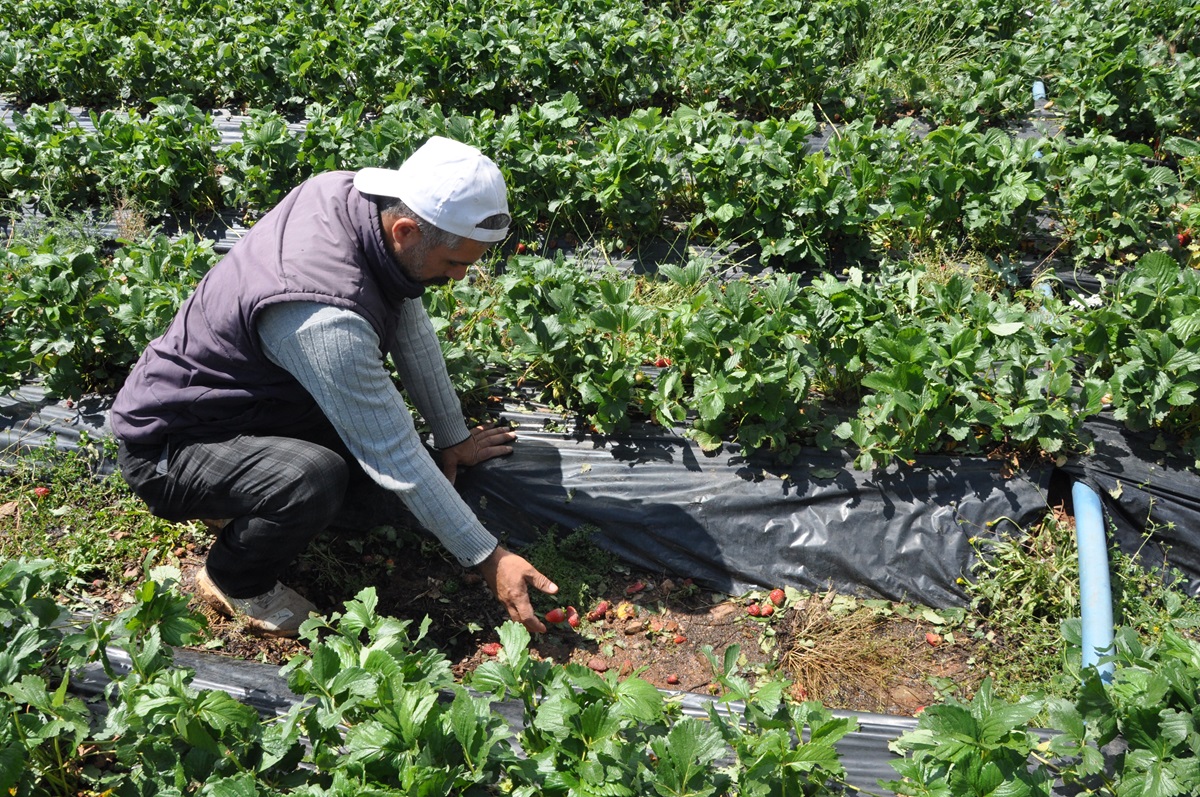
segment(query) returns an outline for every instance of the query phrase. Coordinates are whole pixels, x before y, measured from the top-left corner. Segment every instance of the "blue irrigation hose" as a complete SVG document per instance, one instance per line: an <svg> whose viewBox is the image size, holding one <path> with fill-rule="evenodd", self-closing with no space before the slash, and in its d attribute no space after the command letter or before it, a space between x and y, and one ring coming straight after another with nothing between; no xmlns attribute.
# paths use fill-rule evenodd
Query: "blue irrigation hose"
<svg viewBox="0 0 1200 797"><path fill-rule="evenodd" d="M1080 576L1082 628L1082 667L1095 666L1103 682L1108 683L1112 680L1113 666L1112 661L1101 662L1099 658L1112 652L1114 634L1112 596L1106 538L1100 496L1083 482L1077 481L1072 486Z"/></svg>

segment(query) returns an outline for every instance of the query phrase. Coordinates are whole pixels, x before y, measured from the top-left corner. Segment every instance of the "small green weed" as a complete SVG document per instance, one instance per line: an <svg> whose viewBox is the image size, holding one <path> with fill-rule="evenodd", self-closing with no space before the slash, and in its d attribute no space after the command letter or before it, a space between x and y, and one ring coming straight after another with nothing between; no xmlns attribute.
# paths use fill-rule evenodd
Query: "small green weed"
<svg viewBox="0 0 1200 797"><path fill-rule="evenodd" d="M1072 695L1077 687L1078 660L1072 653L1063 626L1064 620L1080 617L1078 553L1073 524L1067 516L1053 511L1023 534L1005 534L994 540L975 539L980 558L967 585L976 637L998 642L994 653L978 663L993 674L999 692L1014 698L1024 693L1043 692L1058 696ZM1118 625L1138 629L1145 644L1157 644L1169 630L1186 634L1200 627L1200 604L1172 585L1182 578L1162 565L1155 567L1139 553L1130 554L1115 548L1109 552L1114 618Z"/></svg>
<svg viewBox="0 0 1200 797"><path fill-rule="evenodd" d="M594 540L598 528L588 525L584 525L561 537L553 528L541 534L536 543L521 552L530 563L544 573L550 574L560 590L552 600L556 604L577 606L582 612L596 595L604 594L610 587L609 581L617 567L617 560L612 554L598 547Z"/></svg>
<svg viewBox="0 0 1200 797"><path fill-rule="evenodd" d="M43 557L54 560L67 577L77 582L102 580L108 588L125 588L144 578L144 569L153 562L170 562L174 550L191 541L191 526L168 523L151 515L118 475L102 476L97 467L103 456L112 456L112 440L94 441L85 435L76 449L64 452L51 446L31 450L18 457L4 456L9 465L0 472L0 558Z"/></svg>
<svg viewBox="0 0 1200 797"><path fill-rule="evenodd" d="M999 690L1013 697L1033 691L1049 688L1056 693L1071 687L1062 677L1065 646L1060 629L1061 619L1079 615L1078 560L1072 530L1065 516L1048 515L1028 530L1002 534L993 539L973 538L979 557L971 578L965 585L972 612L978 617L974 636L997 645L986 648L979 665L993 674Z"/></svg>
<svg viewBox="0 0 1200 797"><path fill-rule="evenodd" d="M1114 618L1117 625L1137 629L1144 644L1157 646L1170 629L1195 639L1200 624L1200 603L1173 585L1186 583L1186 579L1179 571L1172 568L1165 561L1157 562L1151 560L1145 547L1158 528L1152 520L1148 525L1141 550L1133 553L1114 550L1111 561Z"/></svg>

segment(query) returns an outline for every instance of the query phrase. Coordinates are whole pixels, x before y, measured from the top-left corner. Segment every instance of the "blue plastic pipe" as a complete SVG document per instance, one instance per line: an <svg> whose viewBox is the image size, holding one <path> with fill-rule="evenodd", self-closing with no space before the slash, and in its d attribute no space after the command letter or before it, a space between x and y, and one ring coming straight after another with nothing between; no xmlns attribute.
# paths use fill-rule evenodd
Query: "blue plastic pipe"
<svg viewBox="0 0 1200 797"><path fill-rule="evenodd" d="M1077 481L1072 486L1080 576L1082 628L1082 663L1084 667L1095 666L1103 682L1110 683L1113 672L1113 662L1100 662L1100 658L1112 651L1114 634L1112 597L1108 555L1101 503L1098 494L1084 483Z"/></svg>

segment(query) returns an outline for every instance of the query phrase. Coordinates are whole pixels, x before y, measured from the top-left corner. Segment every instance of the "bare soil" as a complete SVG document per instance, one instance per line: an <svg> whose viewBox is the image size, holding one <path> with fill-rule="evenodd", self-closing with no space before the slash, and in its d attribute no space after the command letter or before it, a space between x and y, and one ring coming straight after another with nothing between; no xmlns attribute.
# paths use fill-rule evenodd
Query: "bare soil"
<svg viewBox="0 0 1200 797"><path fill-rule="evenodd" d="M540 657L643 678L659 688L711 695L721 694L706 648L721 661L728 646L738 645L740 675L780 674L790 680L794 698L820 700L829 708L910 716L950 695L968 699L985 674L975 663L980 642L962 633L943 637L939 628L912 611L897 611L832 593L796 598L773 610L769 617L753 617L747 610L751 604L768 605L766 592L744 596L717 595L674 575L639 572L618 565L579 611L578 628L562 622L534 639L530 649ZM364 586L376 587L381 614L414 620L413 630L426 615L432 622L424 643L445 652L458 676L465 677L487 657L483 646L498 641L496 630L508 617L478 576L447 559L435 544L404 545L402 551L371 541L334 539L320 541L284 578L327 613L339 612ZM234 620L225 619L197 601L193 605L208 617L213 641L205 649L214 654L279 664L305 649L299 641L252 637ZM175 550L187 589L203 560L203 545ZM602 600L610 605L601 617L587 618ZM555 603L542 596L537 604L542 612Z"/></svg>

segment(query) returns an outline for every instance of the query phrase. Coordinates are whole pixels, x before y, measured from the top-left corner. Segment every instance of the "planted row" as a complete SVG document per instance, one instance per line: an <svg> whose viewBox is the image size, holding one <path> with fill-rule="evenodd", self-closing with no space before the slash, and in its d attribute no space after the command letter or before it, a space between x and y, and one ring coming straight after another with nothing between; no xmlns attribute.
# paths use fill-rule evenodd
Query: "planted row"
<svg viewBox="0 0 1200 797"><path fill-rule="evenodd" d="M421 645L428 620L413 632L411 622L378 615L373 590L365 590L330 618L311 618L301 631L308 648L282 669L298 699L283 715L266 720L222 691L201 691L193 685L194 672L173 666L170 646L202 640L203 618L190 613L173 585L179 573L161 567L135 591L131 606L115 618L58 626L66 614L50 595L63 579L48 561L0 562L0 788L13 795L103 793L121 797L161 794L351 796L377 790L427 795L512 795L643 794L677 795L840 794L848 787L836 743L858 728L854 718L834 716L817 702L789 703L784 681L739 673L737 646L709 657L723 694L702 717L683 716L679 704L636 677L601 676L580 665L559 665L529 656L529 633L513 622L499 628L500 650L470 678L475 694L454 683L446 656ZM1115 675L1107 685L1090 669L1075 700L1023 697L1010 703L996 699L986 681L970 704L953 701L923 710L916 729L896 741L898 778L881 784L901 795L1041 793L1052 780L1105 795L1194 793L1199 786L1200 722L1193 711L1200 682L1200 646L1169 629L1153 647L1128 629L1117 635ZM88 665L105 673L107 711L94 720L86 703L69 691L73 674ZM517 731L491 706L496 699L518 704L522 719ZM1117 740L1127 752L1113 765L1099 749ZM1028 727L1037 717L1056 732L1046 743ZM117 651L129 657L128 672L113 666Z"/></svg>
<svg viewBox="0 0 1200 797"><path fill-rule="evenodd" d="M435 313L446 319L447 357L467 388L489 364L544 384L544 397L581 412L603 433L624 429L635 416L682 426L707 449L732 438L748 448L773 450L789 460L802 444L853 447L864 470L934 452L1062 456L1080 448L1083 422L1108 403L1132 428L1158 428L1200 461L1200 278L1160 253L1147 256L1103 295L1066 303L1039 290L991 293L965 272L892 263L870 278L854 268L845 282L826 275L807 285L787 274L752 282L712 279L710 263L661 268L667 283L634 282L617 274L585 274L575 264L517 257L494 282L446 289L432 300ZM664 366L654 379L647 378L646 364Z"/></svg>
<svg viewBox="0 0 1200 797"><path fill-rule="evenodd" d="M430 134L442 134L474 144L495 157L506 174L520 235L533 244L549 230L620 249L648 236L752 243L769 264L823 265L835 256L852 259L928 249L970 248L1008 255L1022 242L1071 251L1078 262L1117 262L1166 244L1183 254L1175 235L1199 223L1196 143L1178 137L1164 143L1165 162L1153 162L1151 148L1105 136L1025 138L971 122L938 128L924 135L908 118L888 127L861 120L837 129L827 141L816 138L817 123L810 113L753 121L726 113L712 103L667 114L653 107L621 117L591 117L572 94L506 115L459 116L405 101L370 119L360 104L340 113L312 105L302 135L295 135L277 112L252 112L237 141L222 149L210 117L183 98L162 99L148 114L91 113L91 125L82 124L60 103L14 115L12 128L0 128L0 195L46 208L129 203L151 215L237 208L253 215L268 209L303 178L324 170L398 164Z"/></svg>
<svg viewBox="0 0 1200 797"><path fill-rule="evenodd" d="M478 667L470 682L482 695L472 695L454 681L446 656L421 644L429 624L378 616L374 589L365 590L332 618L310 618L300 633L309 650L292 658L282 671L298 698L281 717L266 720L222 691L197 691L190 671L173 666L169 646L201 641L204 623L173 587L179 573L162 567L136 590L133 605L116 617L58 629L65 612L49 595L63 580L47 561L0 563L0 776L0 788L13 795L96 792L123 796L160 794L355 795L372 788L424 795L474 794L565 795L585 793L754 794L779 787L810 794L833 794L845 775L834 744L857 726L853 719L837 718L818 704L786 705L781 684L735 696L747 698L747 719L714 704L706 720L682 717L679 704L636 677L601 676L580 665L561 666L530 656L528 631L513 622L501 627L498 657ZM107 712L94 722L84 701L68 692L72 673L89 664L101 669L111 682L106 688ZM521 705L523 725L516 732L491 704L506 699ZM114 650L129 656L128 673L113 666ZM720 673L735 686L736 671Z"/></svg>
<svg viewBox="0 0 1200 797"><path fill-rule="evenodd" d="M634 279L616 272L594 274L579 264L524 255L510 259L501 273L427 293L427 302L442 334L447 362L461 392L482 399L498 370L508 387L527 381L543 386L545 399L581 414L603 433L625 429L635 417L690 427L690 433L708 449L728 440L790 458L800 445L853 446L863 469L934 452L987 453L997 449L1023 456L1063 455L1081 447L1081 423L1108 402L1131 427L1159 429L1200 460L1200 354L1200 276L1155 252L1096 297L1075 297L1069 302L1035 291L995 290L997 275L982 281L960 270L887 262L870 277L855 268L846 282L827 275L807 284L795 274L724 283L706 259L661 268L662 279ZM164 329L184 297L217 258L209 246L186 237L174 244L162 235L120 247L111 258L50 237L35 250L19 245L5 253L0 387L39 377L58 396L117 388L145 344Z"/></svg>
<svg viewBox="0 0 1200 797"><path fill-rule="evenodd" d="M994 121L1021 115L1031 107L1030 83L1042 78L1077 133L1093 127L1141 141L1172 135L1194 135L1197 129L1197 13L1192 3L1068 2L1034 6L1014 0L915 4L891 0L845 0L646 4L633 0L520 0L508 4L385 1L366 7L345 3L297 6L266 0L208 2L199 14L190 2L2 0L0 14L10 23L0 37L0 91L21 103L57 101L87 105L144 105L154 97L182 93L203 107L262 107L296 115L311 101L343 109L358 101L374 112L397 100L413 99L466 113L505 112L573 93L595 114L622 116L637 108L719 103L723 110L756 117L822 109L843 118L889 117L900 109L918 110L941 122Z"/></svg>

